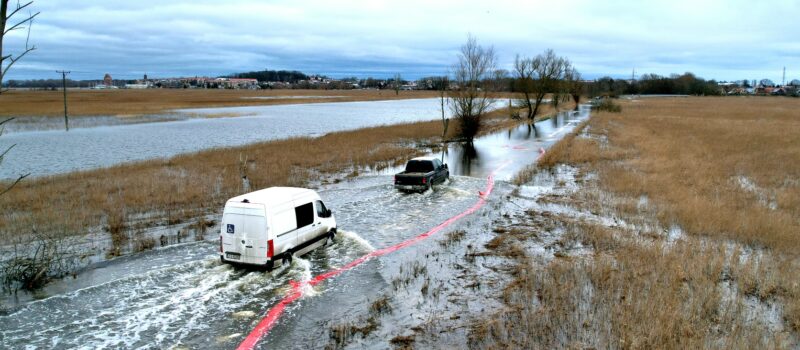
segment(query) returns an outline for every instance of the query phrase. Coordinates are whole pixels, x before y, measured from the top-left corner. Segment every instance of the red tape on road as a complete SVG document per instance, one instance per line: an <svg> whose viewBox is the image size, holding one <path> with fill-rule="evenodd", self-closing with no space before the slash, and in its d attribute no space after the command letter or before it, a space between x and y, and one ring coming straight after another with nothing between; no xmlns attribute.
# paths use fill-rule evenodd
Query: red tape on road
<svg viewBox="0 0 800 350"><path fill-rule="evenodd" d="M290 281L292 289L281 301L270 309L267 314L238 346L238 350L252 350L260 339L264 337L274 326L288 305L303 296L303 286L307 285L314 286L330 278L334 277L359 265L369 260L401 249L426 239L444 229L460 219L475 212L486 204L486 200L493 190L494 184L493 174L488 176L485 190L479 192L479 198L477 202L466 210L457 215L450 218L426 232L407 240L392 246L373 251L353 261L342 267L320 274L308 281L302 282ZM507 161L492 172L496 172L508 165L511 161Z"/></svg>

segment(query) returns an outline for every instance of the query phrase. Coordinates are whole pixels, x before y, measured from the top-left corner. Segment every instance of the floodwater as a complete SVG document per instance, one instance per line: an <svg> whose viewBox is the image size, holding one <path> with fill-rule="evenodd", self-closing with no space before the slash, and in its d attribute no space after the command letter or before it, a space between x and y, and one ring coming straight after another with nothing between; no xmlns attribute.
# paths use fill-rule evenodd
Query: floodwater
<svg viewBox="0 0 800 350"><path fill-rule="evenodd" d="M494 176L499 180L509 180L518 172L531 163L531 156L538 156L540 151L551 146L581 121L588 118L590 108L584 107L578 111L562 112L555 117L535 123L535 127L528 125L523 125L507 131L490 135L476 139L472 144L465 144L455 143L449 145L444 153L444 159L450 169L451 174L484 178L506 161L510 163Z"/></svg>
<svg viewBox="0 0 800 350"><path fill-rule="evenodd" d="M497 179L510 178L514 170L535 162L540 147L545 148L572 129L587 113L579 113L571 113L537 124L536 131L523 127L477 139L468 153L452 144L445 155L453 173L449 182L421 194L405 194L393 190L391 175L369 175L324 187L318 191L336 217L340 232L334 244L320 248L287 266L268 272L235 268L219 263L217 240L172 246L112 260L70 278L54 282L43 291L42 299L6 305L7 311L0 313L0 348L38 347L43 348L233 348L244 339L264 314L285 295L290 280L300 281L341 266L373 250L396 244L422 233L472 206L487 183L486 176L501 166ZM514 189L507 182L499 181L486 207L458 221L445 231L461 229L467 232L464 244L452 247L434 243L443 239L443 233L423 242L372 260L325 282L288 307L276 326L259 344L259 348L323 348L331 341L329 329L344 322L360 323L371 302L384 295L389 296L393 311L379 317L381 327L370 337L355 336L350 346L361 348L389 348L388 339L438 315L452 320L495 307L487 295L499 293L489 285L477 287L461 269L468 251L490 237L493 220L515 208L503 199ZM451 333L436 335L441 343L463 348L465 327ZM468 269L481 275L483 280L494 273L482 259ZM410 274L414 263L425 264L424 277Z"/></svg>
<svg viewBox="0 0 800 350"><path fill-rule="evenodd" d="M475 139L472 144L458 143L449 143L440 154L428 154L443 160L449 166L450 174L482 178L487 177L490 173L495 172L494 177L499 180L510 180L514 175L532 162L542 149L548 148L565 134L569 132L579 123L588 118L591 108L587 105L582 105L578 111L565 111L552 118L536 122L534 126L527 124L502 132L492 134ZM378 174L391 174L401 171L403 166L381 170ZM494 171L504 164L500 171Z"/></svg>
<svg viewBox="0 0 800 350"><path fill-rule="evenodd" d="M16 144L15 148L5 156L0 172L0 179L7 179L28 173L32 176L43 176L110 166L126 162L168 157L212 148L238 146L257 142L301 136L319 136L331 132L375 126L436 119L440 117L439 99L410 99L401 100L236 107L181 110L177 112L195 115L244 115L236 118L194 118L175 121L73 129L68 132L61 130L17 132L0 136L0 150Z"/></svg>

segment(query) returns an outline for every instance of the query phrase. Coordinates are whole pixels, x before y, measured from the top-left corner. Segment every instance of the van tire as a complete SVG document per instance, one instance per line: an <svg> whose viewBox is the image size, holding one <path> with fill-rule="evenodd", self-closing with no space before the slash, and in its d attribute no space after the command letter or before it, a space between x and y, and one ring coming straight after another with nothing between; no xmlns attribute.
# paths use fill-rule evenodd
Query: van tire
<svg viewBox="0 0 800 350"><path fill-rule="evenodd" d="M290 251L288 251L284 253L282 259L282 264L286 265L290 265L292 261L293 255L294 254Z"/></svg>
<svg viewBox="0 0 800 350"><path fill-rule="evenodd" d="M325 245L331 245L335 243L335 232L336 231L333 230L329 231L327 236Z"/></svg>

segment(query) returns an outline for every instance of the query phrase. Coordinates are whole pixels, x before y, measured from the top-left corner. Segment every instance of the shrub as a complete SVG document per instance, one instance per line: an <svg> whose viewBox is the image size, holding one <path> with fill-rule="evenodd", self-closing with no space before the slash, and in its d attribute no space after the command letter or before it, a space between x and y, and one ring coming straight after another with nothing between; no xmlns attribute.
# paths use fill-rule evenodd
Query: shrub
<svg viewBox="0 0 800 350"><path fill-rule="evenodd" d="M621 106L617 104L610 98L603 98L598 101L592 105L592 109L596 111L603 111L616 113L620 113L622 110Z"/></svg>

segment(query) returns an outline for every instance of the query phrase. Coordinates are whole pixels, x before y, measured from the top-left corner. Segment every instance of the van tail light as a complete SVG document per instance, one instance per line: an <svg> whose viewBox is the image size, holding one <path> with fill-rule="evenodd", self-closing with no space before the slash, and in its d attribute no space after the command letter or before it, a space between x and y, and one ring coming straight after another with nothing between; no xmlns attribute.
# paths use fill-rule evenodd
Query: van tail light
<svg viewBox="0 0 800 350"><path fill-rule="evenodd" d="M222 235L220 235L219 252L222 253L223 253L223 244L222 239L223 239Z"/></svg>
<svg viewBox="0 0 800 350"><path fill-rule="evenodd" d="M424 176L422 179L422 183L425 184L427 183L427 180Z"/></svg>
<svg viewBox="0 0 800 350"><path fill-rule="evenodd" d="M274 254L274 245L273 240L269 240L268 243L267 258L272 258Z"/></svg>

